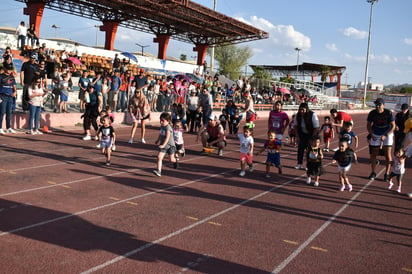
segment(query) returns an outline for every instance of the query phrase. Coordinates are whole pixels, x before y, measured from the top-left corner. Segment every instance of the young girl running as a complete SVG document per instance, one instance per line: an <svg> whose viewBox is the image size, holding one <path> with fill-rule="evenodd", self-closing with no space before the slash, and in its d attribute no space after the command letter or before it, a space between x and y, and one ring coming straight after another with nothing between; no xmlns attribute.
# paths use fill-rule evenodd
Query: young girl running
<svg viewBox="0 0 412 274"><path fill-rule="evenodd" d="M319 186L319 179L323 172L322 171L322 165L323 153L321 148L320 147L321 142L319 136L315 135L311 139L309 147L307 149L307 178L306 183L309 184L311 183L311 177L313 176L315 181L313 186Z"/></svg>
<svg viewBox="0 0 412 274"><path fill-rule="evenodd" d="M160 130L158 138L154 144L158 145L159 151L157 158L157 169L152 172L157 176L161 177L162 166L162 162L164 157L166 153L170 156L170 160L173 164L175 169L179 168L178 167L178 163L175 158L175 154L176 150L175 143L173 137L173 130L171 126L171 116L168 112L163 112L160 116Z"/></svg>
<svg viewBox="0 0 412 274"><path fill-rule="evenodd" d="M346 184L348 191L352 191L352 186L349 181L347 174L350 170L351 164L354 160L356 164L357 162L357 156L355 152L349 147L347 139L341 139L339 142L339 148L334 154L332 163L338 163L338 166L339 180L341 184L340 191L344 191L345 189L345 184Z"/></svg>
<svg viewBox="0 0 412 274"><path fill-rule="evenodd" d="M106 115L101 118L101 122L102 124L98 130L97 133L98 137L100 141L100 147L102 150L102 154L106 155L106 165L110 165L111 163L111 154L112 148L115 144L116 136L114 129L111 125L111 119L109 115Z"/></svg>
<svg viewBox="0 0 412 274"><path fill-rule="evenodd" d="M265 150L267 150L266 171L265 176L267 178L271 177L270 176L270 167L273 165L277 167L279 172L277 173L282 174L282 167L280 161L280 152L282 145L281 141L277 138L277 133L273 131L269 131L268 134L268 139L265 143L263 148L258 152L256 153L258 154L262 153Z"/></svg>
<svg viewBox="0 0 412 274"><path fill-rule="evenodd" d="M253 172L254 169L253 164L253 151L254 147L253 130L253 126L244 126L243 130L243 134L238 134L238 136L240 143L240 163L241 171L238 176L245 176L245 173L246 163L249 167L249 172Z"/></svg>
<svg viewBox="0 0 412 274"><path fill-rule="evenodd" d="M394 155L394 161L392 167L391 173L389 174L388 181L388 189L392 188L393 184L392 177L396 177L398 184L398 186L396 190L398 193L401 193L402 180L405 172L405 159L407 158L402 148L399 148L395 150Z"/></svg>
<svg viewBox="0 0 412 274"><path fill-rule="evenodd" d="M176 160L178 161L180 156L183 157L185 156L185 150L184 145L183 132L185 131L184 126L181 120L176 120L173 125L173 137L175 144L176 149L175 156Z"/></svg>

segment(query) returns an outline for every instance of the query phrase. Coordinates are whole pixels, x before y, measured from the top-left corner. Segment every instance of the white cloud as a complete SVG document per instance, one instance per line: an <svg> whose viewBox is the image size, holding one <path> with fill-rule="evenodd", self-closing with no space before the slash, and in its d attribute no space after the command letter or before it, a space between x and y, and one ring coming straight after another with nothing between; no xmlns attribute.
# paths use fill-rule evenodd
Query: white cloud
<svg viewBox="0 0 412 274"><path fill-rule="evenodd" d="M267 46L273 47L274 46L278 48L294 48L298 47L305 51L309 50L311 47L311 39L300 32L294 29L293 25L274 25L266 19L257 17L258 16L252 16L250 19L251 23L243 18L235 18L241 21L247 23L260 29L264 30L269 33L269 39L261 41L267 44L266 40L271 44Z"/></svg>
<svg viewBox="0 0 412 274"><path fill-rule="evenodd" d="M351 60L358 62L365 62L365 56L354 56L350 54L346 53L344 55L346 59Z"/></svg>
<svg viewBox="0 0 412 274"><path fill-rule="evenodd" d="M403 40L405 44L410 45L412 45L412 38L406 38Z"/></svg>
<svg viewBox="0 0 412 274"><path fill-rule="evenodd" d="M329 44L329 43L324 46L330 51L338 51L338 49L336 45L336 44L333 43Z"/></svg>
<svg viewBox="0 0 412 274"><path fill-rule="evenodd" d="M368 36L368 32L364 31L358 30L352 27L347 27L349 28L346 28L342 31L344 36L354 39L363 39L367 37Z"/></svg>
<svg viewBox="0 0 412 274"><path fill-rule="evenodd" d="M375 55L371 54L370 56L370 60L374 60L373 61L385 64L392 64L397 62L397 58L395 58L385 54L383 55Z"/></svg>

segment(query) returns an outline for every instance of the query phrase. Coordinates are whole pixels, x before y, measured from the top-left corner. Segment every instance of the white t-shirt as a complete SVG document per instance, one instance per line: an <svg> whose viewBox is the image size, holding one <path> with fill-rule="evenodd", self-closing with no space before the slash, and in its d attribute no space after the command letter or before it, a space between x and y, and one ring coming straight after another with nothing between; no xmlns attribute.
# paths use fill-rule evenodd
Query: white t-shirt
<svg viewBox="0 0 412 274"><path fill-rule="evenodd" d="M249 152L251 148L252 144L253 146L254 140L252 136L250 136L246 137L243 133L239 133L238 136L240 143L240 153L244 153L245 154Z"/></svg>

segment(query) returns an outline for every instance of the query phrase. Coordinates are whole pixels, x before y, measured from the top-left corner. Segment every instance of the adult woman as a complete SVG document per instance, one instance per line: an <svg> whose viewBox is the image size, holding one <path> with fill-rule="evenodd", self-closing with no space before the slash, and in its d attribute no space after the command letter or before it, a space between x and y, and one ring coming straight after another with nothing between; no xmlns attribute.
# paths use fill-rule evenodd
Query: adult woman
<svg viewBox="0 0 412 274"><path fill-rule="evenodd" d="M256 119L256 115L254 109L254 104L253 99L249 92L248 91L245 95L245 104L244 111L246 114L246 121L247 123L251 122L253 123Z"/></svg>
<svg viewBox="0 0 412 274"><path fill-rule="evenodd" d="M145 138L144 140L145 134L145 128L146 120L150 118L151 111L151 107L147 99L143 93L141 89L136 89L134 95L130 98L129 107L129 112L131 117L133 121L132 126L130 138L128 142L131 144L133 143L133 140L138 124L139 119L141 123L141 142L146 143Z"/></svg>
<svg viewBox="0 0 412 274"><path fill-rule="evenodd" d="M394 134L395 140L394 138L395 144L395 151L401 149L399 148L403 148L405 140L406 135L404 132L404 127L405 121L409 119L411 115L410 116L409 105L405 103L401 105L401 111L395 115L395 124L396 126Z"/></svg>
<svg viewBox="0 0 412 274"><path fill-rule="evenodd" d="M199 102L199 98L200 97L196 96L196 92L195 90L191 90L190 95L187 100L186 104L188 107L189 115L188 120L188 124L190 128L190 133L193 133L196 120L196 114Z"/></svg>
<svg viewBox="0 0 412 274"><path fill-rule="evenodd" d="M29 122L29 127L30 131L29 133L33 135L37 134L41 135L42 133L38 130L39 128L39 124L41 111L43 106L43 97L46 93L43 89L42 79L37 77L35 77L32 82L28 89L29 101L29 111L30 115Z"/></svg>

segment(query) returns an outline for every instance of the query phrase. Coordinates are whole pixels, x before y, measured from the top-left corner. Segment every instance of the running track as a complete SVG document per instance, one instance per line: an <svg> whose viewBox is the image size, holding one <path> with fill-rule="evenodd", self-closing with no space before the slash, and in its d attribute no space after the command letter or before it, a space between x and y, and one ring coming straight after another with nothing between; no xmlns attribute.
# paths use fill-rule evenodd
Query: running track
<svg viewBox="0 0 412 274"><path fill-rule="evenodd" d="M370 172L364 115L354 115L355 125L354 130L360 138L358 153L360 163L351 167L350 180L354 186L354 192L338 192L337 167L331 164L331 152L326 154L324 163L327 173L322 176L319 187L305 185L305 172L293 169L296 162L296 148L285 147L282 157L285 174L279 175L272 168L272 178L263 178L265 155L255 157L256 170L239 178L238 146L237 140L231 138L222 158L215 155L200 156L201 146L193 135L185 134L187 156L181 160L181 166L177 171L165 160L162 178L154 177L151 172L155 165L157 150L153 144L158 132L157 128L148 128L147 144L127 144L130 127L117 127L118 141L110 167L103 166L104 158L95 147L96 141L81 141L80 129L61 130L41 136L21 134L0 136L0 273L278 273L412 273L412 220L411 198L386 189L386 184L383 180L383 165L378 166L378 178L373 181L366 179ZM255 132L255 142L261 145L266 137L266 120L259 120ZM403 193L411 192L411 162L408 158Z"/></svg>

